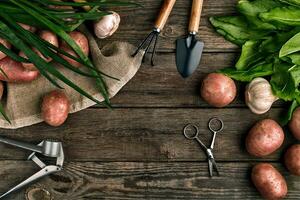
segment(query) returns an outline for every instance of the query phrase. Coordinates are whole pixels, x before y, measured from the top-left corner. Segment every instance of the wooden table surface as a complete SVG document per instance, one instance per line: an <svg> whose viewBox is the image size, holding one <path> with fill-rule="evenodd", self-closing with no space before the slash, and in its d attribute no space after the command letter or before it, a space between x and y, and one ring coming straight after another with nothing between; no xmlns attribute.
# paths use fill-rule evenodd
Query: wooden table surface
<svg viewBox="0 0 300 200"><path fill-rule="evenodd" d="M269 162L275 165L283 174L287 180L289 189L288 199L300 199L300 178L289 174L282 164L282 154L289 145L297 142L286 132L286 142L279 151L263 159L252 157L245 152L244 139L250 127L258 120L269 117L276 119L286 109L283 103L278 102L270 112L262 116L253 115L246 107L241 95L229 106L223 109L215 109L206 104L199 96L199 89L201 80L206 74L221 68L232 66L239 54L239 49L225 40L214 32L208 21L209 16L234 14L237 0L205 0L199 36L205 43L205 49L200 66L190 79L183 80L177 72L175 62L175 40L186 33L191 2L186 0L178 0L167 24L161 35L155 67L151 67L148 63L143 64L136 76L121 91L112 101L115 109L112 111L102 107L94 107L71 115L65 124L58 128L49 127L44 123L16 130L1 130L1 135L34 143L38 142L46 138L55 138L60 140L65 144L66 162L64 171L48 177L34 185L47 189L55 199L79 200L84 199L259 199L260 196L250 181L251 167L258 162ZM153 23L161 5L162 0L138 0L145 8L122 13L122 24L117 34L103 43L118 40L127 41L137 45L152 28ZM221 173L220 177L208 178L206 156L195 142L186 140L181 133L185 123L196 123L200 128L201 137L208 139L207 121L214 116L218 116L224 120L225 126L223 133L216 139L215 156ZM17 149L0 144L0 192L4 192L9 188L35 172L37 168L32 162L25 161L27 154ZM6 199L24 199L24 190ZM245 86L239 85L241 94Z"/></svg>

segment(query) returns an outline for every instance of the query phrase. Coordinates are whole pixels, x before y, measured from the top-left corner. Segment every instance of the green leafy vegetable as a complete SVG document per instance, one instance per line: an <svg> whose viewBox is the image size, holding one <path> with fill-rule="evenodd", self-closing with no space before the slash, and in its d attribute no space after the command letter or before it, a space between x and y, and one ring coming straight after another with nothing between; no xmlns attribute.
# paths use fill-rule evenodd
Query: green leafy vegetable
<svg viewBox="0 0 300 200"><path fill-rule="evenodd" d="M273 74L273 63L260 63L255 66L254 66L247 70L237 70L234 68L225 68L221 70L218 71L236 80L244 82L249 82L253 80L254 78L261 77L269 76Z"/></svg>
<svg viewBox="0 0 300 200"><path fill-rule="evenodd" d="M278 7L271 10L268 12L262 13L258 16L264 21L269 22L274 22L280 24L292 26L299 26L300 24L300 15L299 8L290 6L286 7Z"/></svg>
<svg viewBox="0 0 300 200"><path fill-rule="evenodd" d="M299 105L299 104L295 99L291 104L288 110L289 111L285 113L287 114L281 115L280 120L280 124L283 126L287 125L290 120L292 119L293 113L295 110Z"/></svg>
<svg viewBox="0 0 300 200"><path fill-rule="evenodd" d="M270 83L271 83L274 94L280 98L286 101L290 101L294 100L295 96L295 91L297 88L297 86L293 79L292 75L290 72L291 68L292 70L293 65L287 63L282 62L278 63L274 66L274 74L271 79Z"/></svg>
<svg viewBox="0 0 300 200"><path fill-rule="evenodd" d="M217 32L223 36L228 40L240 46L242 46L246 41L250 40L254 40L262 37L268 34L264 31L258 30L254 30L250 29L247 22L245 18L240 16L234 16L232 17L212 17L211 16L210 21L214 27L215 27Z"/></svg>
<svg viewBox="0 0 300 200"><path fill-rule="evenodd" d="M219 33L226 39L237 45L241 46L242 50L240 57L234 67L226 68L218 71L236 80L244 82L249 82L258 77L264 77L269 80L273 91L276 96L285 101L292 102L287 115L283 116L282 124L286 124L291 118L293 110L300 105L300 0L239 0L237 7L240 15L236 16L231 16L211 17L210 20L215 29Z"/></svg>
<svg viewBox="0 0 300 200"><path fill-rule="evenodd" d="M284 44L281 49L279 53L279 56L282 57L286 56L290 54L295 53L299 51L300 51L300 31L299 33L295 35Z"/></svg>
<svg viewBox="0 0 300 200"><path fill-rule="evenodd" d="M240 57L238 61L235 66L237 70L245 70L249 68L252 64L256 63L261 60L264 59L265 55L257 50L261 43L261 41L257 41L249 40L242 46L242 52Z"/></svg>
<svg viewBox="0 0 300 200"><path fill-rule="evenodd" d="M294 6L300 6L300 0L280 0L281 2Z"/></svg>
<svg viewBox="0 0 300 200"><path fill-rule="evenodd" d="M249 23L256 27L254 28L270 30L283 29L286 27L282 26L276 26L270 23L264 22L259 18L259 14L262 13L267 12L272 9L283 5L280 2L272 0L257 0L251 1L245 0L241 0L240 2L239 0L237 7L238 11L246 17Z"/></svg>

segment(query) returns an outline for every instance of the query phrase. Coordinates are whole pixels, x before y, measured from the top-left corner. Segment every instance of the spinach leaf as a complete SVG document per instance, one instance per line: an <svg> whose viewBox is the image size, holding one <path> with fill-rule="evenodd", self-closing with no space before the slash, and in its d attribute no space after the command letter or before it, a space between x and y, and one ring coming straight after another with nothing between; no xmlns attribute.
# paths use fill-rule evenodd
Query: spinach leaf
<svg viewBox="0 0 300 200"><path fill-rule="evenodd" d="M285 31L277 32L271 35L266 39L263 41L262 42L259 48L259 51L262 52L274 53L278 53L284 44L291 38L300 31L300 28L296 27L298 28L295 28L290 31Z"/></svg>
<svg viewBox="0 0 300 200"><path fill-rule="evenodd" d="M300 67L300 52L296 52L296 53L291 54L287 56L280 58L283 60L292 64L299 65Z"/></svg>
<svg viewBox="0 0 300 200"><path fill-rule="evenodd" d="M300 32L298 33L288 40L282 47L279 54L279 57L283 57L293 53L295 53L299 51L300 51Z"/></svg>
<svg viewBox="0 0 300 200"><path fill-rule="evenodd" d="M288 7L277 7L267 12L259 14L259 16L263 21L268 22L274 22L280 24L292 26L299 26L300 24L300 15L299 8L291 6L286 6Z"/></svg>
<svg viewBox="0 0 300 200"><path fill-rule="evenodd" d="M210 20L211 24L215 27L216 31L229 41L240 46L242 46L245 42L249 40L253 40L261 38L267 35L269 33L268 32L260 30L255 30L250 28L247 21L246 20L243 16L227 16L223 17L211 17Z"/></svg>
<svg viewBox="0 0 300 200"><path fill-rule="evenodd" d="M219 72L224 74L236 80L244 82L249 82L253 80L254 78L258 77L262 77L269 76L273 74L273 63L262 62L254 66L247 70L237 70L234 68L225 68L218 71Z"/></svg>
<svg viewBox="0 0 300 200"><path fill-rule="evenodd" d="M280 0L281 2L294 6L300 6L300 0Z"/></svg>
<svg viewBox="0 0 300 200"><path fill-rule="evenodd" d="M242 52L240 57L238 61L235 66L237 70L245 70L249 68L252 64L256 63L261 60L265 57L264 53L258 51L258 47L260 46L261 42L261 41L257 40L259 41L248 40L242 47Z"/></svg>
<svg viewBox="0 0 300 200"><path fill-rule="evenodd" d="M295 99L290 106L288 110L289 111L285 113L287 114L281 115L280 120L280 124L283 126L287 125L290 120L292 119L293 113L295 110L299 105L299 104Z"/></svg>
<svg viewBox="0 0 300 200"><path fill-rule="evenodd" d="M240 0L238 3L237 7L238 11L246 17L250 24L252 24L256 28L260 29L275 30L280 29L284 29L287 27L285 26L276 26L273 24L267 22L263 22L259 17L260 12L261 13L267 12L270 10L274 8L283 6L283 4L277 1L271 0L256 0L252 1L244 0Z"/></svg>
<svg viewBox="0 0 300 200"><path fill-rule="evenodd" d="M292 101L299 98L298 95L298 88L300 81L300 66L294 65L294 66L288 63L284 62L277 62L274 66L274 74L272 75L270 83L272 86L273 91L276 96L286 101Z"/></svg>

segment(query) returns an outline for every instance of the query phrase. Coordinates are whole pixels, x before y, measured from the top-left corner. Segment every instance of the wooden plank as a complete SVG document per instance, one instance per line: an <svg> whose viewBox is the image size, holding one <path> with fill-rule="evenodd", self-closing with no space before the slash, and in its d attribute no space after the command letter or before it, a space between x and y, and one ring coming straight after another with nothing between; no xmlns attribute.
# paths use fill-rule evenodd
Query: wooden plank
<svg viewBox="0 0 300 200"><path fill-rule="evenodd" d="M148 62L144 64L136 75L112 100L113 106L116 107L192 107L196 108L203 107L211 107L200 98L200 89L202 80L207 74L226 67L234 66L235 62L239 55L238 53L204 53L200 65L192 76L186 80L182 78L177 71L176 67L174 54L168 54L159 54L156 58L157 65L152 68ZM239 95L233 103L228 106L230 107L245 107L244 98L244 94L245 84L238 84L239 90ZM282 103L278 103L274 106L282 106Z"/></svg>
<svg viewBox="0 0 300 200"><path fill-rule="evenodd" d="M88 109L72 115L63 126L56 128L50 127L44 123L29 127L17 130L1 130L1 135L34 143L37 143L46 138L52 138L60 140L64 143L66 158L70 161L78 160L83 161L205 161L206 157L204 153L196 142L185 139L182 133L183 127L189 123L194 123L199 126L200 136L206 143L210 143L211 134L207 128L207 122L212 117L217 116L224 120L225 127L223 132L219 136L216 141L215 154L216 159L220 161L238 161L263 160L276 161L280 159L284 149L296 141L287 131L285 143L281 149L275 153L263 159L258 159L249 155L245 150L244 143L244 139L249 129L257 120L265 118L272 118L277 119L284 110L276 108L267 114L259 116L250 113L249 109L116 109L112 111L105 109ZM24 159L26 154L18 149L9 147L0 143L0 159Z"/></svg>
<svg viewBox="0 0 300 200"><path fill-rule="evenodd" d="M149 1L137 0L144 8L138 8L131 10L124 10L121 12L122 18L122 23L117 33L112 37L100 43L105 44L115 40L127 41L134 44L138 44L153 28L153 24L160 9L161 3L163 1ZM199 36L205 43L205 52L215 52L226 51L228 52L237 51L237 47L234 45L226 41L214 31L208 20L209 17L219 15L231 15L236 14L235 7L237 0L223 0L220 4L220 0L210 0L204 2L202 18L199 32ZM174 52L175 48L175 40L180 37L181 37L187 33L189 18L191 7L191 1L182 0L178 0L170 17L164 29L161 34L158 47L158 51L163 52Z"/></svg>
<svg viewBox="0 0 300 200"><path fill-rule="evenodd" d="M64 171L47 177L36 185L47 189L55 199L63 199L67 200L82 199L164 199L248 199L262 199L250 181L250 171L254 163L219 163L220 172L222 173L220 177L208 178L207 163L182 162L170 163L116 162L111 163L79 162L72 162L65 165ZM4 162L0 162L0 173L4 178L0 179L0 191L4 192L11 186L20 181L25 177L36 170L32 167L32 163L17 161L8 161ZM300 181L299 177L291 176L280 163L275 163L275 167L279 169L283 174L288 182L289 191L287 199L299 199ZM12 199L22 199L24 196L24 190L15 195L19 196L11 196ZM42 195L39 199L43 199Z"/></svg>

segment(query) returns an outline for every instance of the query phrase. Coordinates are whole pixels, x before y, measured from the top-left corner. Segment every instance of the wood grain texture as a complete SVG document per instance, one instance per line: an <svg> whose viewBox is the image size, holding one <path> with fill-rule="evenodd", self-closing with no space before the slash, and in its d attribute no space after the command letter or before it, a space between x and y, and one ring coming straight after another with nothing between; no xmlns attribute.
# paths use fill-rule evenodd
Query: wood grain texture
<svg viewBox="0 0 300 200"><path fill-rule="evenodd" d="M127 41L135 45L139 44L152 29L158 12L159 12L162 1L151 1L135 0L143 6L143 10L138 8L130 11L126 10L120 11L122 18L122 20L120 28L114 36L104 41L99 41L103 45L118 40L123 41ZM204 3L200 27L198 36L205 44L204 52L234 52L239 51L237 47L229 42L225 41L222 37L215 32L208 19L209 17L219 15L229 15L236 14L235 7L237 0L214 0L206 0ZM177 0L173 10L164 29L160 35L158 47L159 52L175 52L175 41L180 37L182 37L188 33L189 20L192 3L192 1L182 0Z"/></svg>
<svg viewBox="0 0 300 200"><path fill-rule="evenodd" d="M70 162L65 165L64 171L47 177L37 184L38 187L46 188L52 195L56 199L68 200L99 199L184 199L188 200L193 199L261 199L260 196L249 180L251 168L255 163L218 163L220 169L221 177L208 178L207 163L202 162L198 163L180 162L170 163L133 162ZM5 162L0 162L1 174L6 179L0 179L0 191L3 192L9 187L23 180L23 175L25 176L36 171L31 162L11 161ZM300 199L300 179L289 174L281 164L275 163L275 167L280 170L287 180L289 189L288 199ZM25 196L23 190L16 196L11 196L12 199L20 199Z"/></svg>
<svg viewBox="0 0 300 200"><path fill-rule="evenodd" d="M12 138L33 143L37 143L46 138L53 138L63 142L66 155L66 163L64 171L50 176L37 183L38 187L47 188L55 199L67 200L120 199L241 199L260 199L260 196L249 180L251 168L255 162L272 162L283 174L287 180L289 188L288 199L299 199L300 183L299 177L290 175L281 163L283 153L288 146L297 142L286 129L286 141L280 149L273 154L263 159L252 157L245 151L244 142L247 132L253 124L260 119L269 118L278 119L286 110L283 103L276 103L273 109L265 115L259 116L252 114L245 106L243 99L244 84L239 85L239 96L229 107L222 109L213 109L199 98L199 92L201 81L205 75L218 69L233 66L239 54L239 49L215 33L208 20L209 16L236 14L235 5L238 0L208 0L204 1L199 37L205 42L205 49L200 66L194 74L188 80L183 80L177 72L175 62L175 39L184 36L187 32L192 1L177 0L175 7L161 35L159 43L159 53L156 59L157 66L152 67L145 62L138 73L120 92L112 101L115 109L111 111L100 107L94 107L72 115L63 126L56 128L50 127L44 123L16 130L1 130L1 135ZM98 40L102 46L116 40L127 41L133 44L138 44L152 29L156 16L159 11L162 1L146 0L135 0L145 7L128 12L121 12L122 22L120 29L114 36L106 40ZM4 192L9 188L35 172L38 168L32 163L25 160L28 154L19 149L0 144L0 192ZM211 136L207 128L207 121L214 116L224 119L225 129L216 139L215 154L222 176L209 179L205 155L196 142L187 140L182 136L182 128L188 123L194 123L199 126L200 136L205 142L209 142ZM24 190L6 199L24 200Z"/></svg>
<svg viewBox="0 0 300 200"><path fill-rule="evenodd" d="M168 109L117 109L112 111L105 109L88 109L72 115L70 117L64 125L58 128L53 128L46 125L44 123L13 131L1 130L2 135L21 140L27 141L33 143L37 143L46 138L57 139L63 142L65 149L66 157L68 161L172 161L205 161L206 157L204 153L196 142L185 139L182 133L183 127L189 123L193 123L199 126L200 136L205 143L209 143L212 135L207 128L207 122L212 117L217 116L224 120L225 127L223 132L217 137L215 149L215 156L218 161L242 161L261 160L278 161L281 157L284 149L291 144L296 142L287 131L285 143L281 149L270 156L263 159L259 159L252 157L245 151L244 142L247 132L258 119L271 118L277 119L284 109L274 109L270 112L261 116L254 115L247 109L182 109L178 108ZM26 155L19 149L0 144L0 159L24 159Z"/></svg>
<svg viewBox="0 0 300 200"><path fill-rule="evenodd" d="M226 67L234 66L235 62L239 55L239 53L204 53L200 64L192 76L187 79L183 79L177 71L175 61L175 54L161 53L155 58L156 66L152 66L146 61L133 79L111 100L114 107L157 107L155 108L164 107L183 107L196 108L211 107L200 98L200 89L202 80L207 74ZM245 84L238 83L238 87L239 90L237 99L227 107L246 107L244 100L244 96ZM273 106L277 107L283 105L283 102L278 102Z"/></svg>
<svg viewBox="0 0 300 200"><path fill-rule="evenodd" d="M159 30L163 30L164 27L167 22L168 19L176 2L176 0L164 0L159 14L154 25L155 28Z"/></svg>

